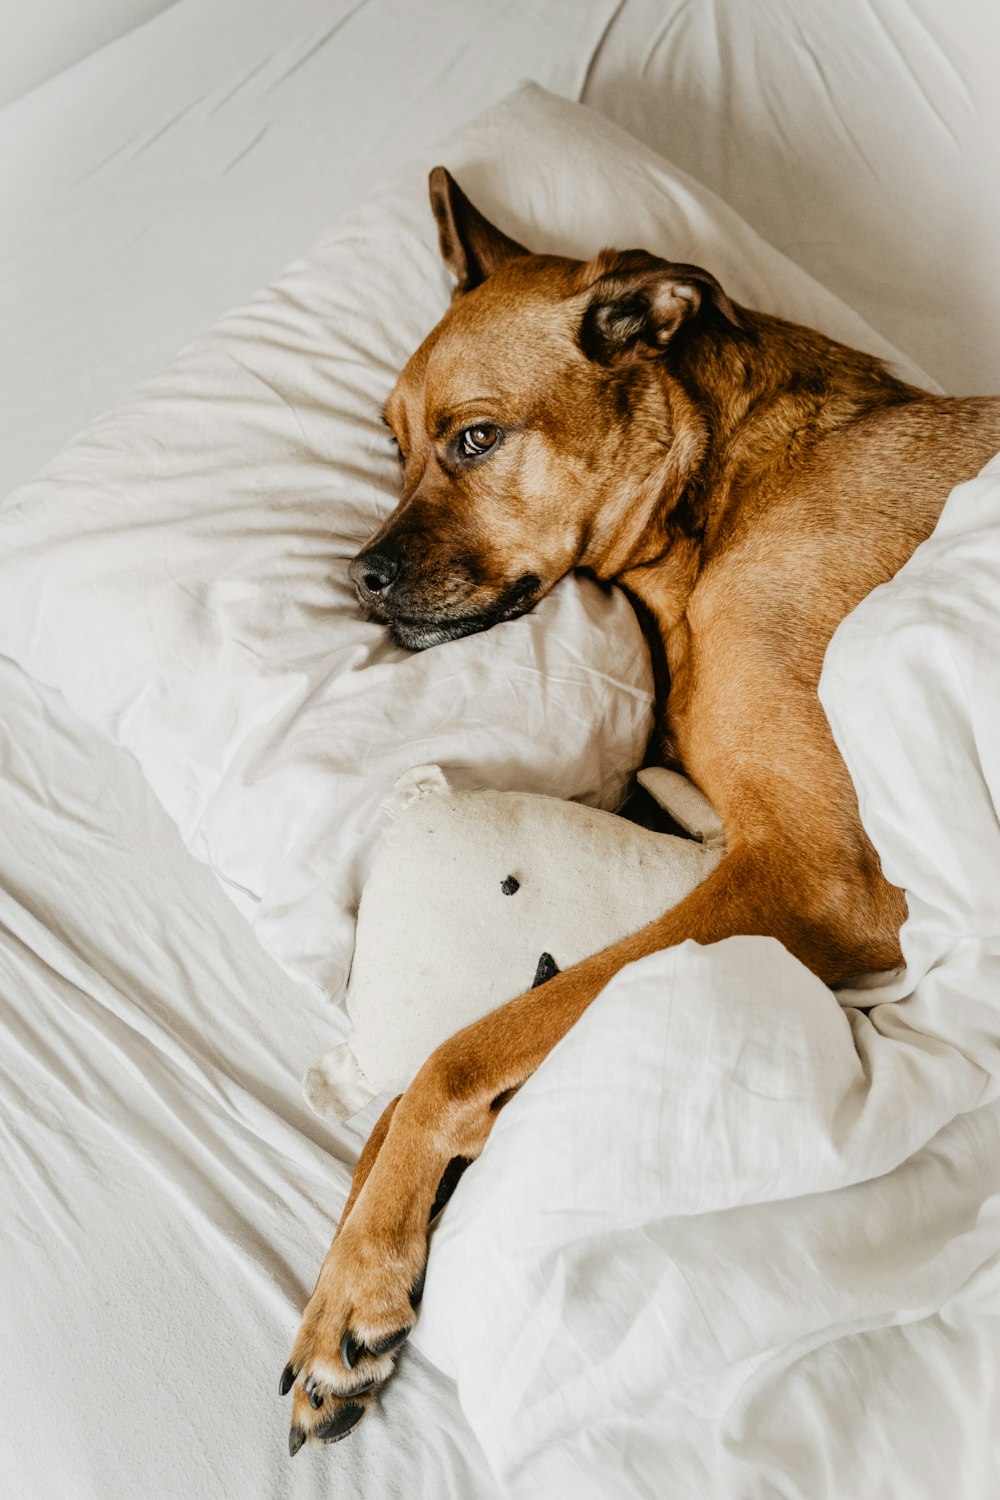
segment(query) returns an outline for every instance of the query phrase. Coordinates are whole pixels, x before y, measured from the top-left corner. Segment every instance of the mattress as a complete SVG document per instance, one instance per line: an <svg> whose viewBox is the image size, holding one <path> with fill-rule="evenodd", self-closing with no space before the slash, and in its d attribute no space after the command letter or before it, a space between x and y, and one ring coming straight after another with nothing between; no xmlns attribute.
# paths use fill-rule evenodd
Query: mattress
<svg viewBox="0 0 1000 1500"><path fill-rule="evenodd" d="M1000 111L994 82L1000 15L987 1L825 4L551 0L546 3L379 0L180 0L52 77L0 111L0 411L0 492L25 479L83 425L276 272L389 168L527 77L595 107L698 177L952 392L1000 389L1000 300L995 273L1000 184L992 165ZM298 1080L324 1029L323 1003L272 964L205 870L193 864L132 764L76 720L59 697L0 662L0 1029L3 1033L0 1270L3 1492L78 1499L311 1495L491 1497L498 1491L449 1381L414 1349L361 1440L287 1460L276 1379L368 1120L333 1134L306 1112Z"/></svg>

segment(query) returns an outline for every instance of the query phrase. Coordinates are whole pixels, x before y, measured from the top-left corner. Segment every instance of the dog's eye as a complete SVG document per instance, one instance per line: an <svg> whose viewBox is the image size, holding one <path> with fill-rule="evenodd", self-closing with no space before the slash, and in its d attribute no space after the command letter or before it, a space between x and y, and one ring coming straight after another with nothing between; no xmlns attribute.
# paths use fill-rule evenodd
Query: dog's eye
<svg viewBox="0 0 1000 1500"><path fill-rule="evenodd" d="M393 448L396 457L400 465L404 466L406 461L405 456L395 435L390 435L390 442Z"/></svg>
<svg viewBox="0 0 1000 1500"><path fill-rule="evenodd" d="M500 430L495 424L479 424L462 431L459 436L460 450L465 457L472 458L478 457L495 447L501 435Z"/></svg>

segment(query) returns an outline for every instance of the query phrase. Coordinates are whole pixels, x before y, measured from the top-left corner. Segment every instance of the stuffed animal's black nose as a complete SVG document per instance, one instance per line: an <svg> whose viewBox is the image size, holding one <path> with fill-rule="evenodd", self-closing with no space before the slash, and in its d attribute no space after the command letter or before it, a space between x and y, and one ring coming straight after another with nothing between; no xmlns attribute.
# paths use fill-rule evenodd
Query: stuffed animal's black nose
<svg viewBox="0 0 1000 1500"><path fill-rule="evenodd" d="M361 553L351 563L348 570L351 579L363 601L372 602L384 599L400 576L403 565L401 555L385 548L373 551Z"/></svg>

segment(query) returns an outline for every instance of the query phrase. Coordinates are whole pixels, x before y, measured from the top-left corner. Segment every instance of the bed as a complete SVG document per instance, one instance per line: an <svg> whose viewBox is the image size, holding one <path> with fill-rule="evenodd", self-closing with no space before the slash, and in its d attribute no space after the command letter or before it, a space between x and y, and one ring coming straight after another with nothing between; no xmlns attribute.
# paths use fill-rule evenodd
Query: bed
<svg viewBox="0 0 1000 1500"><path fill-rule="evenodd" d="M589 1459L566 1401L518 1449L509 1432L525 1408L507 1387L499 1417L497 1373L486 1357L474 1368L447 1321L432 1321L375 1415L353 1441L288 1460L277 1379L367 1123L331 1133L303 1104L299 1078L329 1032L329 1004L319 988L296 983L263 948L206 866L194 860L136 764L75 714L60 693L0 659L0 959L3 1374L3 1488L13 1496L298 1496L691 1495L711 1479L724 1497L857 1495L842 1453L860 1446L885 1495L938 1495L944 1473L958 1496L979 1500L997 1487L1000 1414L996 1359L996 1124L985 1068L950 1078L933 1158L940 1176L942 1282L897 1281L900 1317L866 1344L861 1320L779 1387L759 1382L720 1439L721 1383L692 1379L687 1401L621 1428ZM995 272L1000 190L991 162L1000 124L994 79L1000 24L993 6L728 4L548 0L547 5L323 0L179 0L105 40L39 84L27 72L0 115L2 494L22 483L82 428L303 251L383 177L526 78L591 107L676 163L950 393L1000 390L1000 309ZM868 1373L903 1369L895 1428L887 1418L882 1443L856 1441ZM659 1246L680 1280L719 1247L689 1230L719 1205L690 1198L667 1207L690 1237ZM463 1268L462 1221L477 1209L475 1178L443 1219L439 1264L459 1283ZM515 1180L528 1108L508 1124L500 1148ZM516 1193L493 1204L513 1224L533 1206ZM699 1468L698 1446L729 1445L729 1462ZM705 1305L735 1276L731 1266L697 1291ZM980 1197L947 1199L963 1171ZM643 1011L642 979L616 1003ZM580 1388L579 1425L602 1387ZM781 991L780 957L759 981ZM578 1309L565 1299L566 1327L579 1337ZM907 1232L934 1238L919 1213ZM542 1439L569 1429L568 1446Z"/></svg>

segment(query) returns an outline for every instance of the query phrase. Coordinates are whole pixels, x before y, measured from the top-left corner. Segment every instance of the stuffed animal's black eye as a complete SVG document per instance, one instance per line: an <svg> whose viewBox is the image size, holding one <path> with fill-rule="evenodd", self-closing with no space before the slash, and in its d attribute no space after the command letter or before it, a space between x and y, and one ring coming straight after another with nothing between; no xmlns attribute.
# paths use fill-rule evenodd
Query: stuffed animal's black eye
<svg viewBox="0 0 1000 1500"><path fill-rule="evenodd" d="M460 452L467 458L479 457L495 447L501 435L501 431L495 424L483 423L464 429L459 436Z"/></svg>

